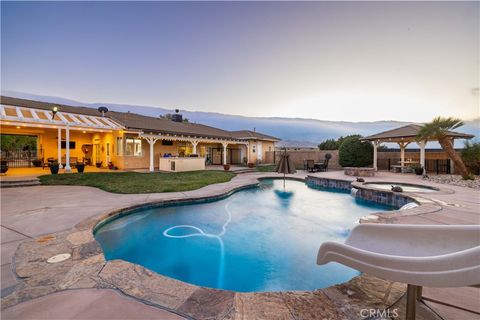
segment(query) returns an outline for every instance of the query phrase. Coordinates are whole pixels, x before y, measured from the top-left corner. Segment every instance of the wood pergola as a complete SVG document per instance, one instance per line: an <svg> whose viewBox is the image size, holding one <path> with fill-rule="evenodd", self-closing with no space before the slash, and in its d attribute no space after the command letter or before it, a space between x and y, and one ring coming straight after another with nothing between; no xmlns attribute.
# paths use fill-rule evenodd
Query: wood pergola
<svg viewBox="0 0 480 320"><path fill-rule="evenodd" d="M438 141L433 139L417 141L417 136L423 125L417 124L410 124L405 126L382 132L363 138L362 141L369 141L373 144L374 150L373 166L376 171L378 169L377 162L377 148L382 143L397 143L400 148L400 156L401 160L400 165L403 167L405 163L405 148L411 143L416 143L420 149L420 166L425 169L425 148L428 141ZM453 131L449 131L447 135L452 141L452 145L455 139L470 139L474 137L473 135Z"/></svg>

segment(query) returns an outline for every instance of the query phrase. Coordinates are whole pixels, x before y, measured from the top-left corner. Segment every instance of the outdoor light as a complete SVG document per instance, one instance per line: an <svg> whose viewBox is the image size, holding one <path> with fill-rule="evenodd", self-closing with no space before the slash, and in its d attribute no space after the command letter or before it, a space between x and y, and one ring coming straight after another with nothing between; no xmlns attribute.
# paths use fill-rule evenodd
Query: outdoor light
<svg viewBox="0 0 480 320"><path fill-rule="evenodd" d="M58 111L58 107L56 106L54 106L52 110L52 119L53 121L56 114Z"/></svg>

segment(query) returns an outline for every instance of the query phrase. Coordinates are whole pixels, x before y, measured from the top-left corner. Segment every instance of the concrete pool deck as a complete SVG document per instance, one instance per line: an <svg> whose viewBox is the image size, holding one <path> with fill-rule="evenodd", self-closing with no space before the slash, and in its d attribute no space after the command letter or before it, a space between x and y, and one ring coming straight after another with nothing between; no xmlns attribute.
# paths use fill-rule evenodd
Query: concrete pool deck
<svg viewBox="0 0 480 320"><path fill-rule="evenodd" d="M248 173L235 176L230 182L207 186L194 191L158 194L123 195L108 193L95 188L67 186L40 186L20 188L2 189L1 195L2 241L2 297L6 297L16 290L18 282L12 272L12 258L18 245L25 240L70 229L86 219L109 212L145 203L173 199L180 200L195 197L203 197L223 194L225 191L256 183L258 177L279 176L271 173ZM454 193L438 193L422 194L423 197L431 199L441 206L441 210L424 214L397 217L390 223L437 224L480 224L480 200L479 191L462 187L439 185L424 182L419 176L381 172L375 177L365 179L370 182L379 181L388 181L424 184L451 189ZM452 289L432 289L426 288L425 295L430 301L425 302L443 317L453 319L478 317L480 307L474 301L480 300L480 290L468 288ZM267 301L258 301L259 295L251 294L241 299L227 298L238 302L235 306L247 309L258 304L257 309L243 314L267 315L270 308L281 310L290 310L290 316L286 313L286 318L295 318L290 299L307 301L296 296L273 296ZM333 179L354 180L354 177L345 176L340 170L324 173L314 173L308 175L326 177ZM40 304L26 305L30 302L22 302L12 308L39 308ZM341 290L337 288L336 295L330 295L329 301L339 300L343 297L337 295ZM323 296L307 299L310 303L314 301L320 302ZM121 297L108 303L113 305L128 297ZM303 178L308 174L300 172L291 177ZM158 308L159 315L168 313ZM54 294L59 295L66 294L68 290ZM52 295L44 296L45 302ZM291 307L281 309L278 305ZM315 306L310 306L310 310L316 310ZM454 307L444 305L453 303ZM5 310L10 313L11 308Z"/></svg>

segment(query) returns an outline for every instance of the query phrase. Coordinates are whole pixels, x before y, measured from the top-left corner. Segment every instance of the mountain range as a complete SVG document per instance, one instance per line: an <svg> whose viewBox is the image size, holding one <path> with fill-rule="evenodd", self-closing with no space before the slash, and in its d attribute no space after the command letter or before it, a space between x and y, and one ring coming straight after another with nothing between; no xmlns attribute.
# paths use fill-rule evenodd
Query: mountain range
<svg viewBox="0 0 480 320"><path fill-rule="evenodd" d="M391 121L357 122L341 121L329 121L314 119L270 117L251 117L209 112L179 110L190 122L199 123L227 130L254 130L283 139L278 146L301 147L316 147L322 140L353 134L359 134L366 136L404 125L409 122ZM159 107L105 103L85 103L64 98L38 95L12 91L2 91L2 95L19 98L77 106L83 106L95 108L105 106L111 110L125 112L129 111L144 115L156 117L169 113L173 113L174 109ZM480 118L465 122L465 126L460 127L457 131L476 135L477 138L480 133ZM464 145L460 140L456 146L460 147ZM432 144L428 147L438 147Z"/></svg>

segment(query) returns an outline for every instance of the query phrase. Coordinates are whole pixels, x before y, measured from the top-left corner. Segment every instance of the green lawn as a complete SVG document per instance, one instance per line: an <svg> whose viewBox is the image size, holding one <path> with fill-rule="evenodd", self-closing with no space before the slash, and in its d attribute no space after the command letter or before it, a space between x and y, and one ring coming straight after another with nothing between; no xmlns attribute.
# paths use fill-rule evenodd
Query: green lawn
<svg viewBox="0 0 480 320"><path fill-rule="evenodd" d="M273 172L275 169L275 165L258 165L257 167L257 171L262 172Z"/></svg>
<svg viewBox="0 0 480 320"><path fill-rule="evenodd" d="M50 175L44 175L39 177L41 184L46 185L66 185L89 186L96 187L110 192L127 194L144 193L155 193L166 192L185 191L197 189L207 185L218 183L227 182L231 180L235 174L230 172L218 171L194 171L192 172L168 173L147 173L125 172L85 173L81 174L77 173Z"/></svg>

